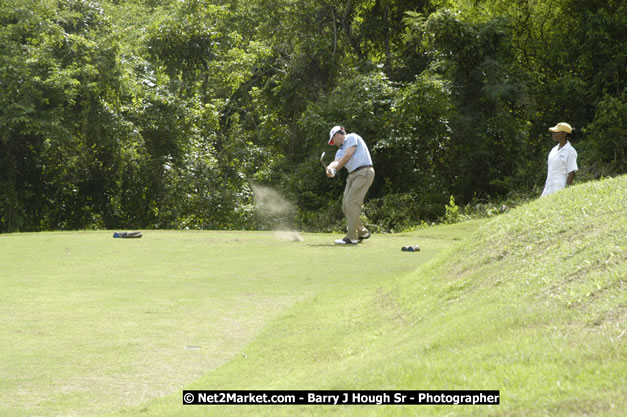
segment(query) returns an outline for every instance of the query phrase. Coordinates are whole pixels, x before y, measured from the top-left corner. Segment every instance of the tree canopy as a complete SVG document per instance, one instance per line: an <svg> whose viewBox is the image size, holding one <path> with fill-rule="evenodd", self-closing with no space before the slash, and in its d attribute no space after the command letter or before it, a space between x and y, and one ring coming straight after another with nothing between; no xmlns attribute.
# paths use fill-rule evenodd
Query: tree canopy
<svg viewBox="0 0 627 417"><path fill-rule="evenodd" d="M251 184L271 185L296 204L298 227L307 230L328 230L342 217L339 205L343 183L325 178L318 161L321 152L331 150L326 143L329 129L336 123L362 135L370 147L377 175L364 211L369 221L391 230L441 218L452 195L460 205L480 200L502 199L514 194L537 195L546 175L546 156L553 145L546 128L564 120L576 128L574 145L580 155L580 178L588 179L625 173L627 104L625 88L627 5L616 0L175 0L0 0L0 232L103 228L257 229L263 226L254 215Z"/></svg>

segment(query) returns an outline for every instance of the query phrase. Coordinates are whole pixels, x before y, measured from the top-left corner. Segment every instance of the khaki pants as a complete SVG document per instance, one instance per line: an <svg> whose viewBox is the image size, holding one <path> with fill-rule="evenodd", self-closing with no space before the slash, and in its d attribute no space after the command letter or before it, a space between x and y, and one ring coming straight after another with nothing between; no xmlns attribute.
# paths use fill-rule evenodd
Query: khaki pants
<svg viewBox="0 0 627 417"><path fill-rule="evenodd" d="M367 229L363 225L360 220L361 208L368 190L372 184L374 179L375 173L374 169L370 167L361 169L350 174L347 179L342 204L342 208L347 220L347 237L352 240L357 240L360 235L362 236L367 233Z"/></svg>

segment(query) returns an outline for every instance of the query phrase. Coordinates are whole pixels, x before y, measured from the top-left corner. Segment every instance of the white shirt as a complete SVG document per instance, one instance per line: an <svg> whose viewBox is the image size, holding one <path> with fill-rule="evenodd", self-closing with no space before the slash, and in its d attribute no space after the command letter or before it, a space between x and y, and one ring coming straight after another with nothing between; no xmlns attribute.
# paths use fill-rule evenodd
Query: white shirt
<svg viewBox="0 0 627 417"><path fill-rule="evenodd" d="M344 142L340 147L336 153L335 158L336 161L340 160L344 155L347 149L356 145L356 150L344 167L350 172L351 172L360 167L366 165L373 165L372 160L367 146L362 138L357 134L351 133L347 135L346 134Z"/></svg>
<svg viewBox="0 0 627 417"><path fill-rule="evenodd" d="M577 160L577 152L568 141L560 150L559 148L559 144L552 149L548 157L548 168L547 177L544 190L542 196L550 194L560 190L566 187L567 180L569 172L578 171Z"/></svg>

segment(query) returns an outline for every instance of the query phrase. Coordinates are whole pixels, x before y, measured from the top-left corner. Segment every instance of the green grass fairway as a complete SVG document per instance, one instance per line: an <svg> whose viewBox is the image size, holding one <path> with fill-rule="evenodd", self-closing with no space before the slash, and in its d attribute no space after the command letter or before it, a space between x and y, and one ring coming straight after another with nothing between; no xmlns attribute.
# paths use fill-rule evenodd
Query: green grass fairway
<svg viewBox="0 0 627 417"><path fill-rule="evenodd" d="M406 235L378 235L358 247L339 247L331 244L337 236L308 234L303 242L287 242L270 233L147 231L142 239L112 239L112 232L77 232L0 235L0 347L0 416L93 416L148 402L154 398L178 392L185 386L242 356L251 341L318 300L325 305L338 302L342 306L356 294L366 294L408 273L477 228L478 223L469 223L451 227L434 228ZM402 253L400 247L417 243L424 247L421 253ZM230 385L246 384L241 380Z"/></svg>
<svg viewBox="0 0 627 417"><path fill-rule="evenodd" d="M537 200L493 219L431 228L407 234L377 235L358 247L331 246L334 235L305 235L305 242L280 242L272 233L204 232L147 232L142 240L113 240L110 233L53 233L0 236L0 262L3 266L0 306L0 345L5 349L0 359L0 415L104 415L117 417L182 416L622 416L627 408L626 301L624 283L627 272L627 177L583 184ZM182 406L182 389L319 390L501 390L501 404L497 406ZM400 252L400 246L417 243L424 249L417 253Z"/></svg>

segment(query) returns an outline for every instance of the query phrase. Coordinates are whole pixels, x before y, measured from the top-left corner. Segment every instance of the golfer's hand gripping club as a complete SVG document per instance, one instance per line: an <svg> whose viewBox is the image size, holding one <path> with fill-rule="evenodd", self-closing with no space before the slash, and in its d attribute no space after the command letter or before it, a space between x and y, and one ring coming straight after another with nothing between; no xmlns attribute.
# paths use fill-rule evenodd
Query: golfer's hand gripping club
<svg viewBox="0 0 627 417"><path fill-rule="evenodd" d="M335 176L336 172L336 169L335 167L337 164L336 160L327 166L325 164L323 160L324 160L325 153L324 151L321 155L320 160L321 165L325 168L326 174L327 176L331 178Z"/></svg>

